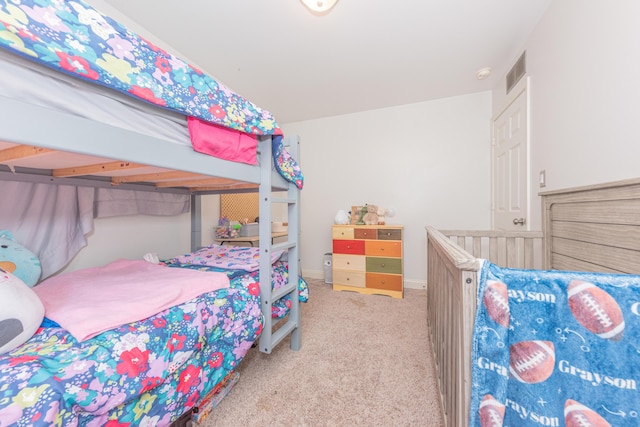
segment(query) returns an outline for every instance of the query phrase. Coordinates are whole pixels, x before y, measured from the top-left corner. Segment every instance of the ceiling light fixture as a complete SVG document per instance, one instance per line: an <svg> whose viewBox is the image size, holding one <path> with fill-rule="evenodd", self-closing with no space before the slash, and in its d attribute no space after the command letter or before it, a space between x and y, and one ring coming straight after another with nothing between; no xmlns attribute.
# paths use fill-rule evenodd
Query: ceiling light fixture
<svg viewBox="0 0 640 427"><path fill-rule="evenodd" d="M477 71L476 76L478 80L482 80L486 78L491 74L492 70L492 68L490 67L484 67L486 68L482 68Z"/></svg>
<svg viewBox="0 0 640 427"><path fill-rule="evenodd" d="M338 0L300 0L311 12L318 14L323 14L328 12L336 4Z"/></svg>

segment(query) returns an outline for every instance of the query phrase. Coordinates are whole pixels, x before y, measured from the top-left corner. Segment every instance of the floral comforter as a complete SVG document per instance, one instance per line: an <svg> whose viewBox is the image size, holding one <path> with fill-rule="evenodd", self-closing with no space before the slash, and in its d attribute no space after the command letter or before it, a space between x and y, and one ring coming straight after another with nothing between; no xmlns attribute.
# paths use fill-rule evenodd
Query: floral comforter
<svg viewBox="0 0 640 427"><path fill-rule="evenodd" d="M0 47L70 75L114 89L125 94L139 98L152 104L228 128L255 135L273 135L282 133L271 113L262 109L189 64L149 42L81 0L27 0L13 1L1 0L0 5Z"/></svg>
<svg viewBox="0 0 640 427"><path fill-rule="evenodd" d="M260 308L259 286L253 276L235 275L231 280L231 287L203 295L141 321L123 325L79 344L67 331L46 320L31 340L6 354L0 355L0 426L128 426L132 425L167 426L195 404L238 365L262 331L263 323Z"/></svg>
<svg viewBox="0 0 640 427"><path fill-rule="evenodd" d="M239 277L249 278L249 285L253 293L257 292L259 296L259 271L255 270L250 272L239 270L222 268L211 265L203 265L198 263L184 264L176 262L167 264L172 267L188 268L203 271L223 272L229 277L232 282ZM274 290L278 289L284 286L288 283L288 268L285 262L278 261L273 264L272 271L272 285ZM288 294L279 300L272 302L272 318L282 318L287 315L291 307L291 300ZM298 278L298 294L300 302L307 302L309 297L309 290L307 282L301 277ZM228 246L221 246L220 249L229 251L240 247ZM181 258L177 258L173 260L176 261Z"/></svg>

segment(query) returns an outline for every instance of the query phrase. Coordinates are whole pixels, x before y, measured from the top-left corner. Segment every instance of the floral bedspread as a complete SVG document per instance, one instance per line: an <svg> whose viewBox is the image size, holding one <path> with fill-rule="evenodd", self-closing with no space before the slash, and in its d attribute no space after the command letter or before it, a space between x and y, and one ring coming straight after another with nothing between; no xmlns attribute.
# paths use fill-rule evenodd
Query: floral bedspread
<svg viewBox="0 0 640 427"><path fill-rule="evenodd" d="M236 270L255 271L259 269L260 247L248 247L228 245L210 245L193 252L182 255L172 259L172 263L179 264L191 264L204 266L217 267L224 270ZM271 262L274 263L281 257L284 251L280 250L271 252Z"/></svg>
<svg viewBox="0 0 640 427"><path fill-rule="evenodd" d="M235 369L260 334L263 326L258 285L250 275L238 275L231 280L231 287L202 295L188 302L166 310L145 320L124 325L79 343L65 330L47 321L29 341L8 353L0 355L0 425L33 426L167 426L194 405L231 371Z"/></svg>
<svg viewBox="0 0 640 427"><path fill-rule="evenodd" d="M154 45L81 0L24 0L16 1L0 0L0 47L8 50L62 72L108 87L158 106L242 132L258 135L276 135L282 133L272 114L232 91L221 83L177 57Z"/></svg>
<svg viewBox="0 0 640 427"><path fill-rule="evenodd" d="M259 271L253 271L248 273L241 270L226 269L212 266L193 264L189 264L169 263L168 266L194 269L204 271L224 272L232 282L239 277L242 277L249 281L248 286L252 289L252 293L256 292L259 296ZM279 261L273 264L272 275L272 285L274 290L285 286L288 282L288 268L285 262ZM287 315L291 307L291 300L288 294L279 300L272 302L272 318L282 318ZM298 284L298 293L300 302L307 302L309 297L309 292L308 283L301 277L299 277ZM224 248L231 248L234 246L224 246Z"/></svg>

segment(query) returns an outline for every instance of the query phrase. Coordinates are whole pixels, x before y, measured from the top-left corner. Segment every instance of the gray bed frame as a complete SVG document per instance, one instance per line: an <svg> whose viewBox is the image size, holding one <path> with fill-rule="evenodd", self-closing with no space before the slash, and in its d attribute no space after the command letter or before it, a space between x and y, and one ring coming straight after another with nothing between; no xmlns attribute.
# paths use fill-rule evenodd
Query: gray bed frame
<svg viewBox="0 0 640 427"><path fill-rule="evenodd" d="M259 165L255 166L227 161L195 152L191 147L174 143L51 109L0 96L0 140L20 144L131 162L164 168L235 180L258 185L260 200L260 278L271 278L270 253L275 250L286 250L289 263L289 284L273 293L270 286L261 286L261 309L265 319L265 325L259 341L260 352L270 353L275 346L287 336L291 336L290 347L297 351L301 346L300 309L298 295L300 223L299 191L295 185L286 181L274 170L272 154L271 137L259 137ZM57 178L39 171L10 171L5 168L0 171L0 179L58 184L110 186L109 181L80 178ZM191 244L193 250L201 246L200 196L204 194L235 191L229 190L196 192L183 188L165 189L159 190L152 186L135 184L124 184L118 188L153 191L167 191L191 194L192 231ZM272 203L285 203L288 207L288 237L286 242L272 245L271 240ZM273 302L287 294L291 296L292 306L289 315L279 322L272 322L271 307ZM289 138L287 143L294 158L299 158L299 142L297 138ZM287 196L283 198L272 198L272 191L287 191Z"/></svg>

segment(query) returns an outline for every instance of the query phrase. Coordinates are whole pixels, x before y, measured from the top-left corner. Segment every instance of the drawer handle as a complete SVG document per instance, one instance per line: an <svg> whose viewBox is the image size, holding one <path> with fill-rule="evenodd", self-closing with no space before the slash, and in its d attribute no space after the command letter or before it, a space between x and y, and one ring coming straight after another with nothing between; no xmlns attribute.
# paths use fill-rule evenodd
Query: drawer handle
<svg viewBox="0 0 640 427"><path fill-rule="evenodd" d="M385 263L381 263L381 267L384 268L385 267Z"/></svg>
<svg viewBox="0 0 640 427"><path fill-rule="evenodd" d="M347 245L347 249L351 249L351 246L349 245Z"/></svg>
<svg viewBox="0 0 640 427"><path fill-rule="evenodd" d="M382 251L384 251L384 248L379 249Z"/></svg>
<svg viewBox="0 0 640 427"><path fill-rule="evenodd" d="M346 261L348 262L345 264L350 265L350 262Z"/></svg>
<svg viewBox="0 0 640 427"><path fill-rule="evenodd" d="M391 236L391 233L389 232L387 232L387 236Z"/></svg>

